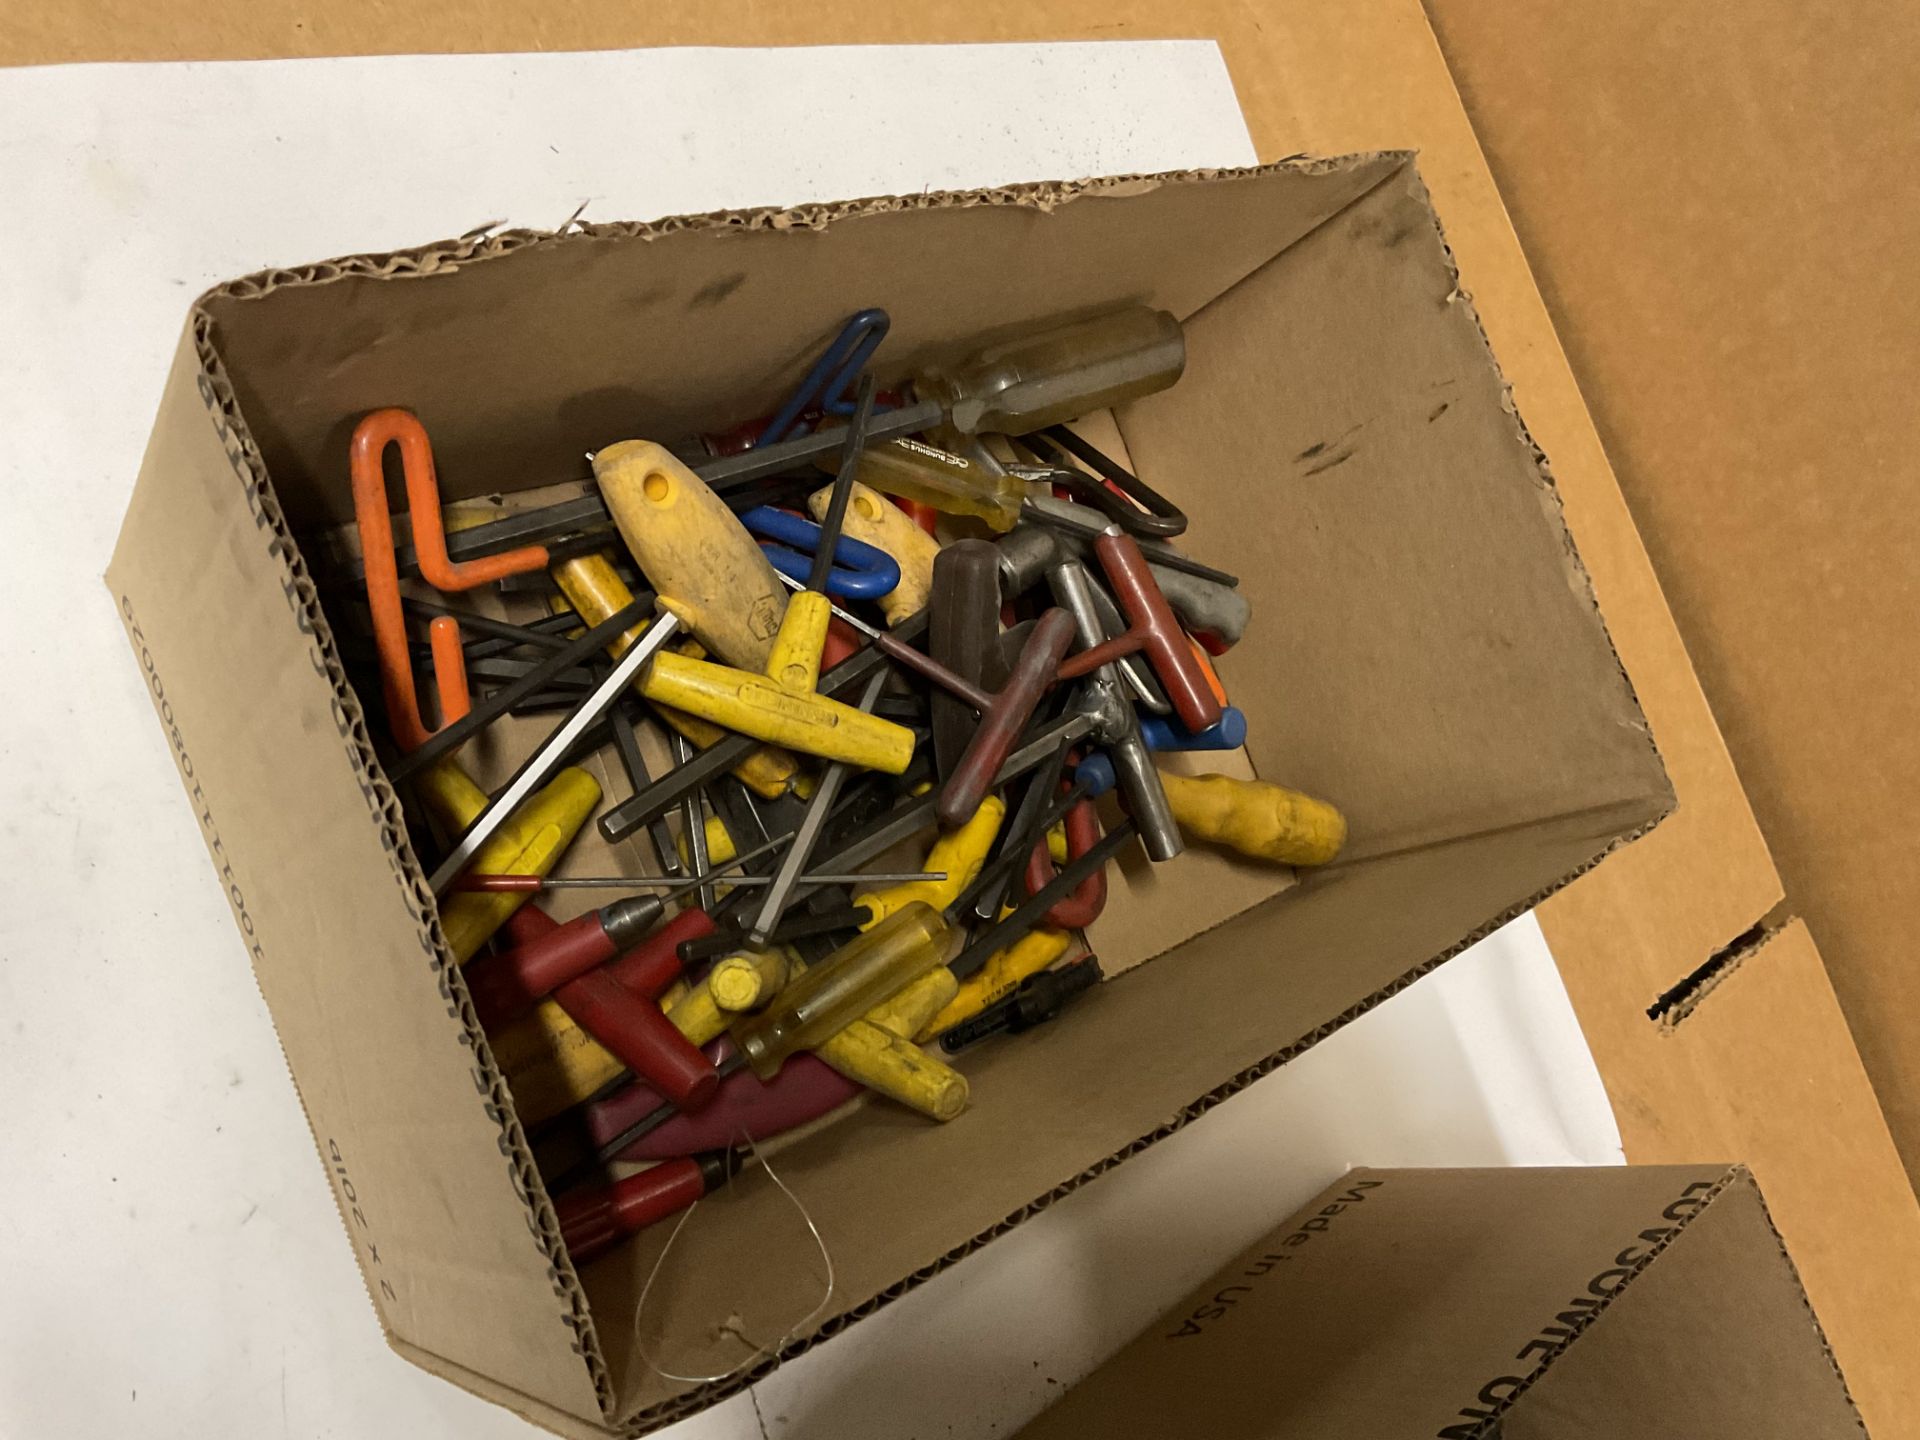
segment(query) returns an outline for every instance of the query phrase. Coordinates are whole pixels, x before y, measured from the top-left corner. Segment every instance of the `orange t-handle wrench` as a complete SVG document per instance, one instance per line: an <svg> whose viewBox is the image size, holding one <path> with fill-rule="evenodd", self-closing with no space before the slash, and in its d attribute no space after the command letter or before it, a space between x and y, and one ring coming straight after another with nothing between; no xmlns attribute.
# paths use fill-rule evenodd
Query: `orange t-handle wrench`
<svg viewBox="0 0 1920 1440"><path fill-rule="evenodd" d="M421 719L402 607L397 563L382 462L388 444L400 447L414 541L423 577L441 590L463 590L547 565L546 547L534 546L455 565L448 557L431 449L424 427L410 411L390 408L369 413L356 427L349 450L352 490L386 710L395 741L404 752L418 747L433 733ZM430 623L429 637L443 725L466 715L471 704L457 620L442 616Z"/></svg>

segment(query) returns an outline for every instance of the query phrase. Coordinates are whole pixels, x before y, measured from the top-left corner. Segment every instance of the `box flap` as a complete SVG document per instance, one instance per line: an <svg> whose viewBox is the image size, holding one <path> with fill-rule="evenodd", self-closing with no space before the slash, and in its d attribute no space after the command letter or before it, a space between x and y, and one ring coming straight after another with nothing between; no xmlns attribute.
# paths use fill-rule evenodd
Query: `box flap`
<svg viewBox="0 0 1920 1440"><path fill-rule="evenodd" d="M1861 1440L1866 1434L1755 1182L1744 1169L1712 1198L1653 1263L1519 1397L1500 1422L1503 1440L1589 1440L1626 1435L1642 1440L1688 1440L1724 1436L1731 1440Z"/></svg>
<svg viewBox="0 0 1920 1440"><path fill-rule="evenodd" d="M1540 1374L1574 1351L1611 1305L1660 1264L1663 1251L1730 1177L1724 1167L1592 1169L1355 1171L1213 1276L1021 1434L1027 1440L1204 1434L1230 1440L1425 1437L1464 1440L1501 1433L1497 1422Z"/></svg>

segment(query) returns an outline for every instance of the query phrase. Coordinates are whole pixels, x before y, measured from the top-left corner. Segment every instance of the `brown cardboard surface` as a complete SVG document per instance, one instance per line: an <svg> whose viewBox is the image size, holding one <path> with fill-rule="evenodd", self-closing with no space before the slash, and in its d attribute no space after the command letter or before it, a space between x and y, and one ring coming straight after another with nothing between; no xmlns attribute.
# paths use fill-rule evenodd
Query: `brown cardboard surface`
<svg viewBox="0 0 1920 1440"><path fill-rule="evenodd" d="M357 719L341 707L294 598L282 594L290 579L272 495L245 482L245 441L213 389L197 388L201 354L191 327L180 349L108 578L270 1010L382 1326L430 1347L457 1344L477 1307L501 1306L500 1323L463 1353L508 1384L591 1406L584 1370L567 1356L569 1318L536 1247L526 1242L527 1213L497 1144L498 1128L475 1101L475 1057L457 1015L441 999L444 977L413 895L400 883L392 833L368 821L374 790L352 742ZM355 961L351 980L311 951L308 937L326 933ZM393 1174L433 1175L433 1185L369 1185Z"/></svg>
<svg viewBox="0 0 1920 1440"><path fill-rule="evenodd" d="M1631 1160L1671 1164L1706 1153L1737 1153L1752 1165L1871 1431L1879 1439L1920 1434L1920 1342L1913 1323L1914 1296L1920 1293L1920 1209L1906 1184L1868 1077L1848 1038L1828 979L1804 925L1796 921L1740 955L1674 1024L1656 1026L1616 978L1583 969L1563 969L1572 1000L1597 1054Z"/></svg>
<svg viewBox="0 0 1920 1440"><path fill-rule="evenodd" d="M1920 129L1920 9L1892 0L1821 10L1773 4L1732 10L1708 2L1572 4L1535 0L1495 7L1428 0L1434 21L1662 574L1798 912L1809 921L1910 1173L1920 1173L1920 977L1909 954L1920 919L1911 830L1920 790L1920 646L1912 624L1920 525L1911 477L1920 424L1910 397L1920 346L1920 301L1904 280L1913 206L1889 177L1910 172Z"/></svg>
<svg viewBox="0 0 1920 1440"><path fill-rule="evenodd" d="M1855 1439L1864 1430L1843 1384L1836 1384L1833 1363L1758 1188L1750 1180L1730 1185L1690 1222L1682 1234L1529 1389L1502 1427L1509 1440L1586 1440L1630 1434L1638 1440L1691 1440L1713 1434L1752 1440Z"/></svg>
<svg viewBox="0 0 1920 1440"><path fill-rule="evenodd" d="M1572 1440L1601 1435L1852 1440L1863 1432L1752 1179L1742 1168L1679 1166L1576 1170L1356 1170L1228 1264L1020 1434L1028 1440L1202 1434L1226 1440L1412 1440L1523 1436L1530 1440Z"/></svg>

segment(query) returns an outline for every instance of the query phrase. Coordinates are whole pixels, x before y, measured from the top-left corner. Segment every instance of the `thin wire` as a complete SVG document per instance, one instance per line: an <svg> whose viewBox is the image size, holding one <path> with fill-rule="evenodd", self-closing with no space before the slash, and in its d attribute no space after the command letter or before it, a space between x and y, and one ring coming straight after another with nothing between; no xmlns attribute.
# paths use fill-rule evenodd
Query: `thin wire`
<svg viewBox="0 0 1920 1440"><path fill-rule="evenodd" d="M656 1374L670 1381L703 1384L723 1382L785 1347L787 1343L810 1326L831 1304L835 1291L835 1272L830 1251L817 1225L806 1206L778 1174L750 1136L745 1136L746 1146L759 1165L800 1214L817 1247L825 1268L825 1289L818 1304L771 1343L757 1347L751 1355L728 1370L708 1375L693 1375L670 1372L655 1363L641 1339L641 1324L651 1290L669 1253L701 1202L697 1200L682 1213L659 1253L638 1297L632 1330L641 1360ZM725 1331L745 1341L737 1330Z"/></svg>

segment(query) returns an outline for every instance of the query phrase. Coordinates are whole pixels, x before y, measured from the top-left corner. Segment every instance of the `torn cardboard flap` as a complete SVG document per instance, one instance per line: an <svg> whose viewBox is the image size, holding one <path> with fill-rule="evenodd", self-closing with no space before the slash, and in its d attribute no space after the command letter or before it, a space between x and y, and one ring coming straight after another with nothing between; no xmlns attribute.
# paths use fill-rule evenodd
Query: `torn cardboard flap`
<svg viewBox="0 0 1920 1440"><path fill-rule="evenodd" d="M767 1345L791 1353L887 1299L1315 1042L1659 820L1672 798L1526 435L1518 427L1408 157L1367 155L1111 189L1091 183L1040 212L1027 189L850 208L822 230L675 221L647 240L618 229L500 247L454 267L348 261L213 293L180 360L111 576L164 648L177 724L261 879L247 915L262 940L255 962L318 1135L348 1159L342 1210L379 1218L378 1259L360 1258L396 1340L580 1419L653 1429L731 1393ZM945 1127L875 1104L782 1152L782 1173L831 1251L837 1289L820 1314L818 1259L787 1198L753 1170L683 1230L634 1318L666 1235L652 1231L575 1275L563 1254L506 1088L439 943L419 870L334 647L331 625L287 529L330 525L346 514L345 437L365 410L405 403L425 421L449 496L522 491L610 436L686 434L766 407L851 302L889 309L901 367L997 333L1143 300L1188 316L1189 372L1175 389L1116 417L1141 468L1194 517L1193 548L1239 567L1257 616L1222 673L1250 721L1260 773L1328 795L1354 817L1356 857L1289 890L1198 862L1141 894L1126 939L1161 957L1100 988L1041 1043L981 1047L969 1113ZM245 651L208 628L205 541L258 511L246 561L214 579L223 605L249 614ZM1349 427L1364 440L1317 475L1298 456ZM728 1375L702 1386L660 1373Z"/></svg>

